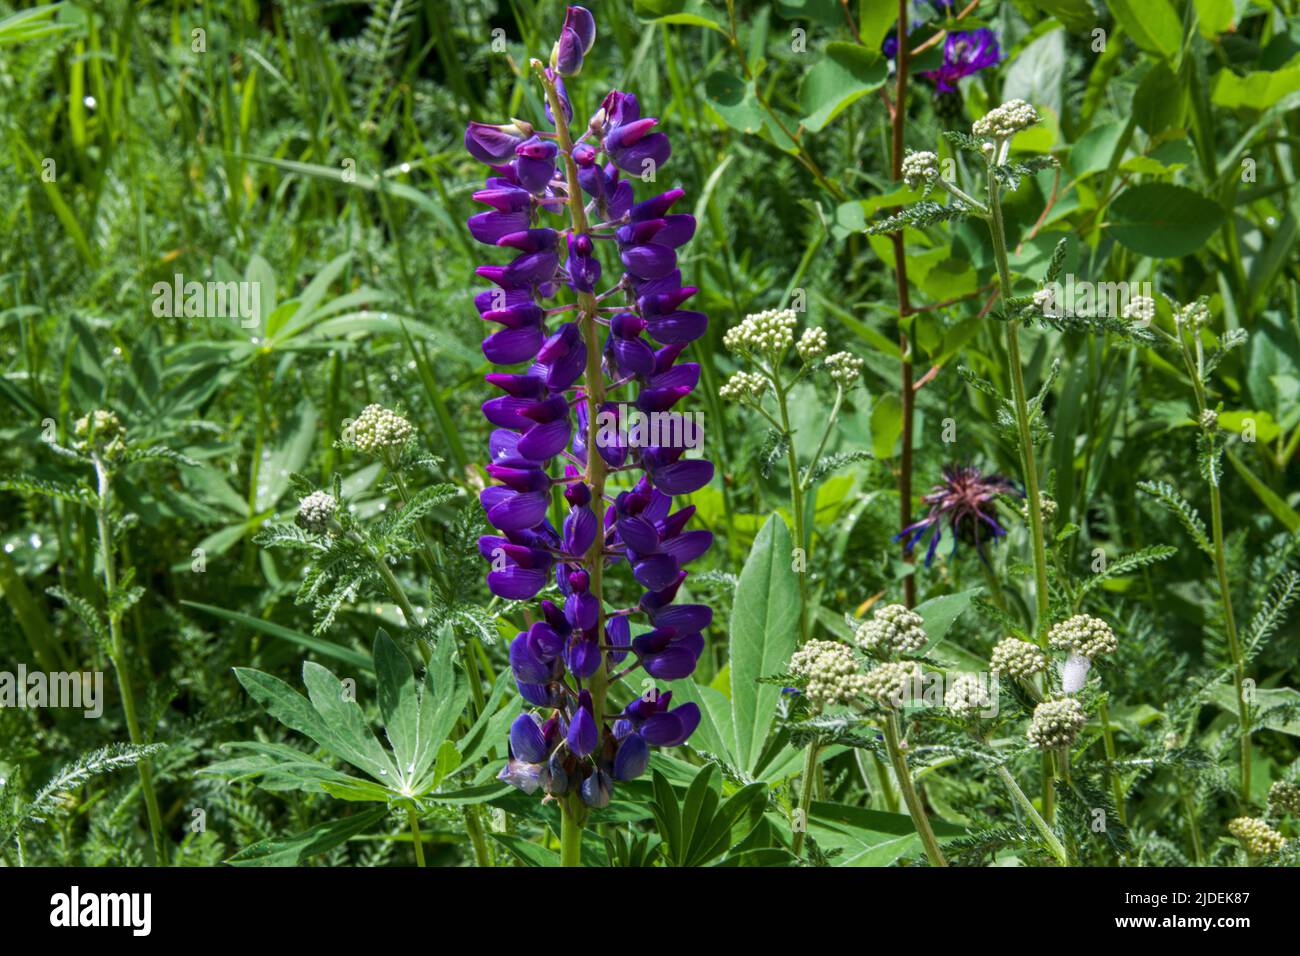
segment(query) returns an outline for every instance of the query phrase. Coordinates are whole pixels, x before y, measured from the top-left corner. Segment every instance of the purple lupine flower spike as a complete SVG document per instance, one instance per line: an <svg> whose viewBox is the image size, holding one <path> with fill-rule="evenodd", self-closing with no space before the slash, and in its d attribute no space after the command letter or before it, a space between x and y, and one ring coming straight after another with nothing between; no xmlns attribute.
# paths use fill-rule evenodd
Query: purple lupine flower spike
<svg viewBox="0 0 1300 956"><path fill-rule="evenodd" d="M689 528L695 509L674 505L674 497L697 491L713 479L713 463L685 454L699 443L694 421L684 420L681 448L639 440L637 417L667 413L688 399L701 378L698 364L677 361L685 348L707 331L707 316L687 306L698 289L683 284L678 255L697 231L695 217L675 210L685 193L675 188L637 198L635 182L649 180L672 156L668 138L631 92L610 91L584 128L568 132L574 109L563 79L578 74L596 39L595 20L586 8L571 6L547 68L535 63L547 88L546 115L555 132L517 120L505 125L471 123L464 138L468 152L491 167L467 229L483 245L510 253L508 261L480 266L475 273L493 286L474 295L475 308L491 330L481 345L486 358L500 368L485 377L498 393L482 405L493 427L485 471L492 481L479 498L494 532L479 540L491 593L508 600L530 600L551 586L559 597L540 600L540 615L509 644L509 666L527 710L509 728L509 759L499 778L519 788L595 808L608 806L616 782L634 779L647 769L651 747L683 744L701 721L695 703L671 707L671 692L639 698L614 718L605 713L602 688L638 669L663 682L689 677L702 653L713 610L705 606L675 602L691 564L710 548L712 534ZM622 566L626 582L645 589L632 607L609 611L598 586Z"/></svg>

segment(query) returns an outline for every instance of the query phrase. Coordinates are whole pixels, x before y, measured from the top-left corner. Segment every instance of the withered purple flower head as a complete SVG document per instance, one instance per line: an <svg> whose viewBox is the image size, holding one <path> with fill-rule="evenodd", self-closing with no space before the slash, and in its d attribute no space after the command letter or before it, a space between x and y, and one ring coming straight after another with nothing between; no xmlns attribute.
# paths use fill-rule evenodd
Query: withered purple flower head
<svg viewBox="0 0 1300 956"><path fill-rule="evenodd" d="M996 474L984 475L976 466L949 465L943 468L943 480L921 499L930 509L926 517L903 529L893 540L906 538L909 549L929 532L930 536L925 564L930 567L945 526L952 535L952 551L955 552L959 540L974 545L982 560L986 560L983 549L985 542L1005 536L1006 532L994 515L993 505L997 496L1003 494L1024 497L1019 488L1007 478Z"/></svg>
<svg viewBox="0 0 1300 956"><path fill-rule="evenodd" d="M530 600L552 583L559 597L540 601L540 617L510 643L509 663L521 697L543 714L523 713L510 728L510 758L499 778L524 790L605 807L615 783L644 773L652 746L679 746L694 731L702 716L694 702L670 708L671 693L629 706L616 720L604 711L604 687L639 670L664 681L693 673L713 612L705 605L673 604L691 562L709 550L711 532L686 529L695 509L673 506L673 497L696 492L714 478L712 462L684 457L685 447L638 446L622 437L626 409L662 414L690 395L700 378L699 365L676 362L682 350L707 330L707 316L683 307L698 289L683 285L677 253L695 234L695 217L671 211L685 193L677 188L637 200L634 181L653 181L672 155L669 140L631 92L610 91L584 128L569 132L575 107L562 78L576 76L595 43L596 25L589 10L570 6L548 69L534 63L546 91L546 116L554 132L517 119L502 125L471 122L464 140L469 153L492 168L483 188L472 197L487 208L467 221L472 236L487 246L515 253L507 264L481 266L476 273L494 285L474 296L479 316L496 328L483 342L484 355L496 366L520 366L486 376L501 395L484 403L482 412L493 425L486 471L495 482L479 495L489 523L500 533L479 539L491 592L509 600ZM644 592L631 607L609 610L601 592L606 573L621 563ZM602 423L614 422L614 439L603 439ZM621 490L604 488L607 475Z"/></svg>

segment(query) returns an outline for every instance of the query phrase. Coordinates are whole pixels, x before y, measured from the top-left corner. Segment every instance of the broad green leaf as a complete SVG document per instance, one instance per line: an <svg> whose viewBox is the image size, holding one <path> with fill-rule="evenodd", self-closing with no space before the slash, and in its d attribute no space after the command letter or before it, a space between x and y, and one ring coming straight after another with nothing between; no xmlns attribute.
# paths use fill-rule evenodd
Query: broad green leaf
<svg viewBox="0 0 1300 956"><path fill-rule="evenodd" d="M331 732L332 746L343 747L342 752L335 751L336 755L364 771L377 780L395 787L399 785L399 776L389 755L373 734L358 703L333 673L321 665L308 661L303 664L303 678L312 705Z"/></svg>
<svg viewBox="0 0 1300 956"><path fill-rule="evenodd" d="M1273 71L1254 71L1240 77L1228 69L1222 69L1215 76L1211 97L1215 105L1230 109L1264 110L1274 105L1286 95L1300 89L1300 64Z"/></svg>
<svg viewBox="0 0 1300 956"><path fill-rule="evenodd" d="M182 600L180 604L201 610L213 615L242 625L252 630L301 646L322 656L332 658L357 669L367 672L373 672L373 664L370 658L355 650L332 643L250 615L197 602Z"/></svg>
<svg viewBox="0 0 1300 956"><path fill-rule="evenodd" d="M1257 688L1253 690L1253 698L1248 698L1248 710L1252 718L1260 720L1264 728L1300 738L1300 717L1296 716L1300 709L1300 690L1289 687ZM1236 717L1238 712L1237 692L1235 687L1229 684L1220 684L1211 691L1210 698L1216 705ZM1284 708L1280 714L1267 713L1279 708Z"/></svg>
<svg viewBox="0 0 1300 956"><path fill-rule="evenodd" d="M674 705L690 702L696 703L701 712L701 722L688 742L692 749L714 755L734 765L738 762L732 752L735 737L732 719L730 702L726 694L712 687L699 685L688 677L671 683L667 689L673 693Z"/></svg>
<svg viewBox="0 0 1300 956"><path fill-rule="evenodd" d="M401 781L408 783L418 778L418 774L423 772L426 753L431 752L437 743L421 737L421 705L420 694L410 662L382 627L377 633L374 645L373 655L377 678L378 702L387 738L392 748Z"/></svg>
<svg viewBox="0 0 1300 956"><path fill-rule="evenodd" d="M527 867L558 868L561 864L561 856L556 852L532 842L518 835L494 832L490 832L490 836L509 851L513 856Z"/></svg>
<svg viewBox="0 0 1300 956"><path fill-rule="evenodd" d="M976 588L956 593L938 596L922 603L914 609L923 618L925 631L928 639L926 650L933 650L946 634L951 626L969 605L971 601L982 589Z"/></svg>
<svg viewBox="0 0 1300 956"><path fill-rule="evenodd" d="M1143 50L1167 58L1172 58L1180 49L1182 32L1180 20L1169 0L1106 0L1106 4L1123 29Z"/></svg>
<svg viewBox="0 0 1300 956"><path fill-rule="evenodd" d="M897 444L903 430L901 401L892 393L882 393L874 403L871 415L872 453L876 459L888 459L894 456Z"/></svg>
<svg viewBox="0 0 1300 956"><path fill-rule="evenodd" d="M369 828L388 813L386 806L362 811L342 819L319 824L293 836L264 839L246 847L226 862L236 866L295 866L304 859L330 850Z"/></svg>
<svg viewBox="0 0 1300 956"><path fill-rule="evenodd" d="M1152 138L1172 126L1178 125L1182 117L1183 90L1174 74L1164 61L1157 61L1140 83L1133 100L1133 112L1139 127Z"/></svg>
<svg viewBox="0 0 1300 956"><path fill-rule="evenodd" d="M753 82L747 82L725 71L717 71L705 79L705 95L708 102L728 126L745 133L757 134L764 129L766 117L756 97Z"/></svg>
<svg viewBox="0 0 1300 956"><path fill-rule="evenodd" d="M887 77L887 68L883 57L855 43L833 42L826 45L824 57L805 74L800 89L800 107L804 114L802 124L810 131L817 132L823 129L840 113L858 99L881 86Z"/></svg>
<svg viewBox="0 0 1300 956"><path fill-rule="evenodd" d="M739 578L730 627L729 649L732 686L731 701L736 744L734 752L741 770L753 771L764 748L775 714L781 688L758 680L782 673L797 643L800 596L796 573L792 568L792 545L789 531L779 515L770 515L756 539Z"/></svg>
<svg viewBox="0 0 1300 956"><path fill-rule="evenodd" d="M891 813L814 800L810 808L808 830L824 850L840 849L844 852L833 859L836 866L887 866L903 856L920 852L921 846L910 816L905 813ZM965 833L963 829L939 820L932 820L932 826L939 841Z"/></svg>
<svg viewBox="0 0 1300 956"><path fill-rule="evenodd" d="M1300 531L1300 515L1250 470L1250 469L1233 451L1227 450L1226 455L1230 463L1272 515L1289 531L1293 533Z"/></svg>
<svg viewBox="0 0 1300 956"><path fill-rule="evenodd" d="M1198 31L1207 39L1212 39L1216 36L1231 29L1234 18L1234 0L1194 0L1194 5L1196 10Z"/></svg>
<svg viewBox="0 0 1300 956"><path fill-rule="evenodd" d="M634 9L637 15L648 22L703 27L723 33L728 32L718 12L703 0L635 0Z"/></svg>
<svg viewBox="0 0 1300 956"><path fill-rule="evenodd" d="M1145 183L1128 188L1115 199L1110 208L1109 232L1124 246L1141 255L1157 258L1180 258L1196 252L1219 227L1224 217L1224 212L1218 204L1187 188L1166 183Z"/></svg>
<svg viewBox="0 0 1300 956"><path fill-rule="evenodd" d="M1053 29L1029 43L1008 62L1003 83L1002 100L1020 98L1041 108L1045 107L1058 117L1062 112L1063 83L1067 58L1064 29Z"/></svg>

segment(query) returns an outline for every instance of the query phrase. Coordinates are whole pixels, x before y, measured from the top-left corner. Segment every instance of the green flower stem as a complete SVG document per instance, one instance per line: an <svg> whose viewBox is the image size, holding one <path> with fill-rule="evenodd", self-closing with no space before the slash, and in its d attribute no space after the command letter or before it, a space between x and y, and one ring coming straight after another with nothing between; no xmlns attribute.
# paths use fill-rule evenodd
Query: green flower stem
<svg viewBox="0 0 1300 956"><path fill-rule="evenodd" d="M1049 823L1055 823L1055 773L1054 762L1051 754L1045 751L1041 757L1042 796L1043 814Z"/></svg>
<svg viewBox="0 0 1300 956"><path fill-rule="evenodd" d="M1046 553L1037 468L1018 338L1019 324L1016 320L1008 318L1006 329L1007 366L1012 385L1013 400L1019 440L1022 471L1028 499L1027 503L1032 541L1037 613L1035 629L1040 644L1044 644L1050 616ZM991 165L988 174L989 222L999 276L1001 297L1005 308L1011 296L1012 286L1007 254L1007 246L1000 199L1000 187Z"/></svg>
<svg viewBox="0 0 1300 956"><path fill-rule="evenodd" d="M1099 705L1099 716L1103 729L1103 739L1105 754L1105 774L1109 779L1120 823L1127 826L1127 816L1122 785L1118 774L1113 767L1117 752L1111 727L1107 701L1103 698Z"/></svg>
<svg viewBox="0 0 1300 956"><path fill-rule="evenodd" d="M1211 525L1214 565L1224 614L1224 626L1233 667L1240 732L1241 800L1249 804L1251 797L1251 742L1249 709L1245 688L1245 664L1236 625L1227 570L1221 496L1218 481L1210 481ZM1177 329L1177 341L1189 374L1197 406L1198 417L1204 414L1208 407L1204 383L1204 357L1198 330L1193 328L1192 333L1195 340L1195 356L1188 347L1182 326Z"/></svg>
<svg viewBox="0 0 1300 956"><path fill-rule="evenodd" d="M920 837L931 865L941 867L948 865L940 849L926 814L918 796L904 755L900 746L900 736L897 714L890 709L884 724L886 745L898 784L917 832Z"/></svg>
<svg viewBox="0 0 1300 956"><path fill-rule="evenodd" d="M1203 850L1199 822L1195 807L1193 796L1184 783L1180 781L1179 785L1180 797L1186 817L1193 848L1193 858L1196 865L1200 866L1204 865Z"/></svg>
<svg viewBox="0 0 1300 956"><path fill-rule="evenodd" d="M407 810L408 821L411 832L417 868L422 868L426 866L417 812L413 805L408 805Z"/></svg>
<svg viewBox="0 0 1300 956"><path fill-rule="evenodd" d="M111 471L96 453L92 458L97 476L98 497L96 511L99 549L105 590L109 606L107 614L110 634L111 654L131 743L136 746L143 746L145 741L140 729L129 662L121 626L120 613L112 609L117 587L117 581L109 516L111 501ZM147 759L141 759L137 764L157 865L165 867L169 864L151 762Z"/></svg>
<svg viewBox="0 0 1300 956"><path fill-rule="evenodd" d="M805 470L801 485L801 491L806 493L811 486L813 474L822 456L841 409L845 392L843 386L836 382L836 396L824 430L816 450L809 464Z"/></svg>
<svg viewBox="0 0 1300 956"><path fill-rule="evenodd" d="M1005 766L999 763L993 768L1013 799L1023 810L1038 831L1061 866L1070 866L1067 851L1047 821L1038 812Z"/></svg>
<svg viewBox="0 0 1300 956"><path fill-rule="evenodd" d="M603 598L603 581L605 538L605 498L606 464L599 452L599 425L597 411L605 400L605 386L601 364L602 349L597 319L599 306L592 292L578 292L577 297L577 315L587 354L583 386L588 409L587 458L585 479L592 496L592 506L597 532L586 556L590 592L597 600L598 611L597 634L604 634L606 613ZM577 235L590 233L577 166L572 154L574 145L556 85L545 74L540 61L533 60L532 65L541 80L555 122L557 142L565 164L572 232ZM572 805L576 797L566 802L562 828L562 861L565 866L580 866L580 849L584 812ZM603 728L608 679L603 661L586 686L592 696L594 721L597 728Z"/></svg>
<svg viewBox="0 0 1300 956"><path fill-rule="evenodd" d="M561 867L581 867L581 847L583 824L577 814L582 812L571 805L578 798L572 796L562 803L561 842Z"/></svg>
<svg viewBox="0 0 1300 956"><path fill-rule="evenodd" d="M786 453L791 506L795 528L795 547L802 549L808 546L805 536L804 496L799 479L798 461L788 414L788 396L786 385L782 381L778 369L774 367L770 376L777 398L780 428L785 436L787 445ZM808 641L806 566L808 556L806 551L798 579L800 596L799 621L801 646Z"/></svg>
<svg viewBox="0 0 1300 956"><path fill-rule="evenodd" d="M792 841L792 851L797 858L801 854L809 821L809 814L816 776L818 752L820 748L818 742L815 740L807 746L802 773L798 815Z"/></svg>
<svg viewBox="0 0 1300 956"><path fill-rule="evenodd" d="M480 815L480 808L476 805L468 805L463 808L463 818L466 831L470 839L477 867L490 867L494 866L493 858L489 850Z"/></svg>

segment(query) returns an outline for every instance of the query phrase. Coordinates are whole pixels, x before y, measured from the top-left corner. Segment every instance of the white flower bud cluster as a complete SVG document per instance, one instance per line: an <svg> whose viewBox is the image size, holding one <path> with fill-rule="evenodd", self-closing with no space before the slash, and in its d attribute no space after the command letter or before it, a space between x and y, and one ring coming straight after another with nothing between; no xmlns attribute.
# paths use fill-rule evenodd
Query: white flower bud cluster
<svg viewBox="0 0 1300 956"><path fill-rule="evenodd" d="M830 355L826 360L826 366L832 379L846 389L850 387L860 378L864 364L864 360L848 352L843 351Z"/></svg>
<svg viewBox="0 0 1300 956"><path fill-rule="evenodd" d="M805 362L812 362L826 353L828 346L827 332L821 327L809 327L802 333L797 346L798 353Z"/></svg>
<svg viewBox="0 0 1300 956"><path fill-rule="evenodd" d="M1156 304L1154 299L1148 296L1137 296L1132 298L1123 310L1123 318L1133 320L1148 322L1153 320L1155 316Z"/></svg>
<svg viewBox="0 0 1300 956"><path fill-rule="evenodd" d="M337 511L337 500L326 492L317 490L300 500L296 520L300 527L314 533L324 533Z"/></svg>
<svg viewBox="0 0 1300 956"><path fill-rule="evenodd" d="M973 124L972 131L975 136L983 138L1006 139L1021 131L1039 123L1039 116L1033 106L1021 99L1014 99L992 110Z"/></svg>
<svg viewBox="0 0 1300 956"><path fill-rule="evenodd" d="M1199 415L1198 422L1201 428L1207 431L1213 431L1218 428L1219 414L1217 410L1207 408Z"/></svg>
<svg viewBox="0 0 1300 956"><path fill-rule="evenodd" d="M928 639L925 631L923 618L900 604L892 604L876 609L871 620L863 622L856 630L855 639L859 647L868 652L883 656L918 652L924 647Z"/></svg>
<svg viewBox="0 0 1300 956"><path fill-rule="evenodd" d="M991 698L983 681L975 674L964 673L956 676L949 684L944 697L945 706L958 716L967 719L972 719L990 707Z"/></svg>
<svg viewBox="0 0 1300 956"><path fill-rule="evenodd" d="M861 674L850 647L834 641L811 640L793 654L790 665L792 675L806 680L805 694L817 707L838 704L848 704L862 696L866 689L866 677Z"/></svg>
<svg viewBox="0 0 1300 956"><path fill-rule="evenodd" d="M719 388L719 398L730 401L742 401L748 397L758 398L763 394L769 381L761 375L738 370L730 379Z"/></svg>
<svg viewBox="0 0 1300 956"><path fill-rule="evenodd" d="M1042 701L1035 709L1027 734L1031 743L1040 749L1045 750L1068 747L1074 740L1087 721L1087 716L1081 704L1074 698L1066 698Z"/></svg>
<svg viewBox="0 0 1300 956"><path fill-rule="evenodd" d="M724 336L724 346L730 351L769 354L782 352L794 343L794 330L798 322L796 312L786 309L765 311L748 315L740 324L728 330Z"/></svg>
<svg viewBox="0 0 1300 956"><path fill-rule="evenodd" d="M388 448L399 447L405 444L413 433L413 428L406 419L378 404L371 404L364 409L351 426L352 443L360 451L370 454L377 454Z"/></svg>
<svg viewBox="0 0 1300 956"><path fill-rule="evenodd" d="M1053 626L1048 635L1050 646L1059 650L1070 651L1092 660L1102 654L1112 654L1118 649L1118 641L1111 627L1104 620L1085 614L1078 614Z"/></svg>
<svg viewBox="0 0 1300 956"><path fill-rule="evenodd" d="M1266 856L1279 850L1285 845L1286 841L1282 834L1272 828L1263 819L1239 817L1229 821L1227 825L1229 832L1244 844L1249 853L1259 856Z"/></svg>
<svg viewBox="0 0 1300 956"><path fill-rule="evenodd" d="M1033 306L1042 314L1049 317L1057 317L1058 311L1056 304L1056 294L1054 289L1049 287L1038 290L1032 295Z"/></svg>
<svg viewBox="0 0 1300 956"><path fill-rule="evenodd" d="M1058 506L1054 499L1045 493L1040 491L1039 496L1039 510L1045 525L1051 526L1058 512ZM1029 522L1029 515L1028 500L1021 505L1020 513L1025 520Z"/></svg>
<svg viewBox="0 0 1300 956"><path fill-rule="evenodd" d="M1027 679L1047 669L1047 659L1043 652L1032 643L1013 637L1007 637L998 643L992 651L990 665L991 672L1016 678Z"/></svg>
<svg viewBox="0 0 1300 956"><path fill-rule="evenodd" d="M1270 812L1280 816L1285 814L1289 814L1300 817L1300 786L1291 782L1279 780L1273 783L1269 791L1268 800Z"/></svg>
<svg viewBox="0 0 1300 956"><path fill-rule="evenodd" d="M864 683L864 694L886 707L900 707L907 693L908 688L919 669L915 664L900 662L884 662L866 673Z"/></svg>
<svg viewBox="0 0 1300 956"><path fill-rule="evenodd" d="M1193 331L1209 323L1211 316L1208 306L1201 300L1183 306L1175 311L1175 321L1181 327L1185 327Z"/></svg>
<svg viewBox="0 0 1300 956"><path fill-rule="evenodd" d="M79 447L96 449L108 454L114 454L125 450L125 430L115 413L109 410L98 409L74 421L73 431Z"/></svg>
<svg viewBox="0 0 1300 956"><path fill-rule="evenodd" d="M902 178L906 185L912 188L933 180L939 176L938 157L934 152L928 151L913 152L909 151L904 157L901 166Z"/></svg>

